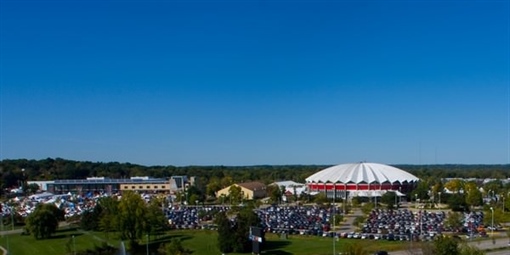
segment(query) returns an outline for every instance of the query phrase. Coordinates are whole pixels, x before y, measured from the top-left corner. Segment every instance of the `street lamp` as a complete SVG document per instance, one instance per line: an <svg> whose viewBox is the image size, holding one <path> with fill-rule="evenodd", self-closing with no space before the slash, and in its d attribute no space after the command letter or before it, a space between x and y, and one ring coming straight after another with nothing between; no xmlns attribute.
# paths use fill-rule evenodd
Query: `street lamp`
<svg viewBox="0 0 510 255"><path fill-rule="evenodd" d="M76 248L75 241L75 237L76 236L72 235L73 247L73 254L76 255Z"/></svg>
<svg viewBox="0 0 510 255"><path fill-rule="evenodd" d="M502 205L503 215L505 211L505 198L504 194L500 195L502 196L502 203L503 201Z"/></svg>
<svg viewBox="0 0 510 255"><path fill-rule="evenodd" d="M146 255L149 255L149 247L148 249L149 241L149 234L146 234Z"/></svg>
<svg viewBox="0 0 510 255"><path fill-rule="evenodd" d="M440 208L441 200L441 192L438 192L439 201L438 205Z"/></svg>
<svg viewBox="0 0 510 255"><path fill-rule="evenodd" d="M493 235L494 231L494 208L492 207L490 207L490 209L492 213L492 220L491 225L492 223L491 230L491 235L493 239L494 237L494 233Z"/></svg>
<svg viewBox="0 0 510 255"><path fill-rule="evenodd" d="M333 255L337 254L336 253L336 233L335 229L336 213L336 208L335 201L333 198L333 229L332 227L333 231Z"/></svg>
<svg viewBox="0 0 510 255"><path fill-rule="evenodd" d="M22 176L21 189L23 192L24 194L24 188L25 184L24 186L25 178L25 170L24 168L20 171L22 171Z"/></svg>
<svg viewBox="0 0 510 255"><path fill-rule="evenodd" d="M398 196L397 191L394 192L395 196L395 209L399 208L398 207L398 203L397 200Z"/></svg>
<svg viewBox="0 0 510 255"><path fill-rule="evenodd" d="M415 206L417 209L417 198L418 194L416 192L415 197Z"/></svg>

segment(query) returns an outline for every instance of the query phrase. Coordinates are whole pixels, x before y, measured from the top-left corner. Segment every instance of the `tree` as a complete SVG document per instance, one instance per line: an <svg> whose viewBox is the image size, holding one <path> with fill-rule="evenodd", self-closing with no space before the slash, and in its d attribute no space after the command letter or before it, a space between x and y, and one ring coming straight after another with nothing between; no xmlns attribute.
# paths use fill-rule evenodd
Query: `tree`
<svg viewBox="0 0 510 255"><path fill-rule="evenodd" d="M250 227L253 226L258 227L260 224L260 220L250 207L243 207L237 215L234 227L235 235L234 252L247 252L250 250L252 241L248 240Z"/></svg>
<svg viewBox="0 0 510 255"><path fill-rule="evenodd" d="M26 190L28 194L32 194L36 193L39 189L40 188L38 184L33 183L31 184L30 184L26 186Z"/></svg>
<svg viewBox="0 0 510 255"><path fill-rule="evenodd" d="M98 205L95 207L100 206L101 210L100 218L98 224L99 229L106 233L106 238L108 238L108 233L117 231L119 228L119 222L117 217L118 213L118 207L119 201L112 197L104 197L98 200Z"/></svg>
<svg viewBox="0 0 510 255"><path fill-rule="evenodd" d="M203 195L199 189L195 186L190 186L186 191L187 196L186 196L188 200L187 199L187 204L190 205L195 205L197 201L203 201Z"/></svg>
<svg viewBox="0 0 510 255"><path fill-rule="evenodd" d="M225 213L226 212L219 212L216 216L215 220L215 224L217 224L218 228L218 246L219 250L223 253L229 253L233 251L234 242L235 242L234 234L232 230L231 224Z"/></svg>
<svg viewBox="0 0 510 255"><path fill-rule="evenodd" d="M249 239L249 231L251 226L260 226L260 220L254 212L252 207L248 206L244 206L237 214L234 221L229 220L224 212L220 212L216 215L215 222L218 226L218 247L222 253L238 252L241 253L248 252L251 247L251 242ZM264 241L264 236L261 237Z"/></svg>
<svg viewBox="0 0 510 255"><path fill-rule="evenodd" d="M457 212L449 212L448 215L447 219L445 221L445 225L453 229L454 230L458 230L462 227L463 223L463 216L461 213Z"/></svg>
<svg viewBox="0 0 510 255"><path fill-rule="evenodd" d="M478 188L477 184L474 182L468 182L464 185L466 194L465 196L466 200L466 204L469 206L478 206L482 205L483 201L482 194Z"/></svg>
<svg viewBox="0 0 510 255"><path fill-rule="evenodd" d="M328 201L325 193L323 192L321 192L316 195L315 194L314 201L315 203L320 204L326 203Z"/></svg>
<svg viewBox="0 0 510 255"><path fill-rule="evenodd" d="M222 178L220 182L221 183L221 187L227 187L233 184L234 183L232 177L230 176L226 176Z"/></svg>
<svg viewBox="0 0 510 255"><path fill-rule="evenodd" d="M433 185L431 190L432 192L432 194L436 195L436 194L444 192L443 191L443 184L441 180L439 178L438 181Z"/></svg>
<svg viewBox="0 0 510 255"><path fill-rule="evenodd" d="M166 255L191 255L192 253L191 251L183 247L181 240L182 239L177 238L173 238L170 243L162 244L158 250L159 253Z"/></svg>
<svg viewBox="0 0 510 255"><path fill-rule="evenodd" d="M452 210L455 211L464 211L468 209L468 204L467 206L465 196L464 194L456 193L458 194L453 194L448 197L447 203Z"/></svg>
<svg viewBox="0 0 510 255"><path fill-rule="evenodd" d="M26 220L29 231L33 234L36 239L45 239L50 237L54 233L55 233L58 227L58 221L59 215L58 215L59 209L53 204L39 204L36 208L34 212L29 215Z"/></svg>
<svg viewBox="0 0 510 255"><path fill-rule="evenodd" d="M489 209L484 212L484 222L485 226L491 226L492 224L492 220L494 220L494 225L496 226L500 224L500 223L504 221L505 217L501 209L496 208L492 208L494 209L494 213Z"/></svg>
<svg viewBox="0 0 510 255"><path fill-rule="evenodd" d="M340 224L343 220L344 216L340 213L339 212L337 209L334 214L334 217L330 217L329 222L331 224L335 226L339 226Z"/></svg>
<svg viewBox="0 0 510 255"><path fill-rule="evenodd" d="M210 178L209 182L206 186L206 195L212 197L216 197L216 192L220 190L222 188L220 179L219 178L214 176Z"/></svg>
<svg viewBox="0 0 510 255"><path fill-rule="evenodd" d="M99 221L100 223L101 216L103 209L101 205L97 204L92 210L88 210L84 212L81 216L80 225L81 228L88 231L89 230L97 231L100 229L99 225L100 227Z"/></svg>
<svg viewBox="0 0 510 255"><path fill-rule="evenodd" d="M359 227L364 223L366 222L366 218L363 216L356 216L352 224L358 227Z"/></svg>
<svg viewBox="0 0 510 255"><path fill-rule="evenodd" d="M269 195L270 202L275 203L279 203L281 199L281 195L282 196L280 188L276 185L268 185L266 190Z"/></svg>
<svg viewBox="0 0 510 255"><path fill-rule="evenodd" d="M460 179L455 179L451 180L446 183L445 183L444 187L450 191L455 193L459 193L462 190L464 190L464 181Z"/></svg>
<svg viewBox="0 0 510 255"><path fill-rule="evenodd" d="M413 190L412 195L413 198L416 194L417 196L417 198L421 200L428 199L429 197L429 182L426 180L424 180L419 182L415 190Z"/></svg>
<svg viewBox="0 0 510 255"><path fill-rule="evenodd" d="M459 244L457 240L451 237L445 236L439 236L434 240L433 249L433 254L436 255L460 255Z"/></svg>
<svg viewBox="0 0 510 255"><path fill-rule="evenodd" d="M129 240L131 245L136 244L136 240L142 238L144 233L148 232L149 228L149 223L146 217L148 213L147 207L144 200L142 199L140 195L130 191L125 191L118 205L118 213L117 215L119 231L123 240Z"/></svg>
<svg viewBox="0 0 510 255"><path fill-rule="evenodd" d="M147 223L147 232L150 233L155 233L158 231L164 230L164 226L168 225L167 224L167 219L164 215L162 205L163 207L164 201L161 199L154 199L150 201L150 202L147 206L147 213L146 217Z"/></svg>
<svg viewBox="0 0 510 255"><path fill-rule="evenodd" d="M492 193L488 195L492 196L494 194L499 194L503 188L503 184L501 180L494 180L486 183L485 184L483 188L485 192L489 192Z"/></svg>
<svg viewBox="0 0 510 255"><path fill-rule="evenodd" d="M394 208L397 197L396 192L386 192L386 193L382 195L381 200L382 203L386 204L388 209L392 209Z"/></svg>
<svg viewBox="0 0 510 255"><path fill-rule="evenodd" d="M229 189L229 197L231 204L238 204L242 202L243 197L242 190L239 186L235 185L231 185L231 186Z"/></svg>
<svg viewBox="0 0 510 255"><path fill-rule="evenodd" d="M466 244L463 244L460 249L460 255L484 255L485 253L477 248Z"/></svg>

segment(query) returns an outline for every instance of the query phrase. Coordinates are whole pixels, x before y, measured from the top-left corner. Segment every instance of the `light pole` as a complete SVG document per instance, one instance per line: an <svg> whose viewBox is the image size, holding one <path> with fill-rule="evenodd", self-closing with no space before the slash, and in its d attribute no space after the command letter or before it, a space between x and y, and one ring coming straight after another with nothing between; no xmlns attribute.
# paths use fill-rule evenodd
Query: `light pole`
<svg viewBox="0 0 510 255"><path fill-rule="evenodd" d="M395 193L395 209L399 208L398 207L397 197L398 197L397 191L393 192Z"/></svg>
<svg viewBox="0 0 510 255"><path fill-rule="evenodd" d="M502 196L502 203L503 201L502 205L503 215L505 211L505 198L504 194L500 195Z"/></svg>
<svg viewBox="0 0 510 255"><path fill-rule="evenodd" d="M418 194L415 194L415 206L417 209L417 198Z"/></svg>
<svg viewBox="0 0 510 255"><path fill-rule="evenodd" d="M441 201L441 192L438 192L439 202L438 203L438 207L440 207Z"/></svg>
<svg viewBox="0 0 510 255"><path fill-rule="evenodd" d="M344 190L344 197L342 205L343 207L343 213L345 217L346 214L346 208L347 196L347 192L348 191Z"/></svg>
<svg viewBox="0 0 510 255"><path fill-rule="evenodd" d="M491 229L491 235L493 239L494 237L493 233L494 231L494 208L492 207L490 207L490 209L492 213Z"/></svg>
<svg viewBox="0 0 510 255"><path fill-rule="evenodd" d="M75 241L75 237L76 236L72 235L73 247L73 254L76 255L76 248Z"/></svg>
<svg viewBox="0 0 510 255"><path fill-rule="evenodd" d="M420 241L422 236L423 236L422 223L423 212L420 210Z"/></svg>
<svg viewBox="0 0 510 255"><path fill-rule="evenodd" d="M12 206L8 206L11 219L11 230L14 230L14 210Z"/></svg>
<svg viewBox="0 0 510 255"><path fill-rule="evenodd" d="M146 234L146 255L149 255L149 245L148 247L149 243L149 234Z"/></svg>
<svg viewBox="0 0 510 255"><path fill-rule="evenodd" d="M0 213L1 228L2 234L2 239L4 235L3 231L4 231L3 217L3 214ZM10 250L9 243L9 239L8 234L5 234L6 239L6 243L7 253L5 254L9 254L9 248Z"/></svg>
<svg viewBox="0 0 510 255"><path fill-rule="evenodd" d="M333 255L337 254L336 253L336 239L335 241L336 237L335 225L336 215L336 207L334 197L333 199L333 229L332 227L333 231Z"/></svg>
<svg viewBox="0 0 510 255"><path fill-rule="evenodd" d="M24 186L25 178L25 170L24 168L20 171L22 171L22 175L21 190L22 190L24 195L25 195L24 188L25 184Z"/></svg>

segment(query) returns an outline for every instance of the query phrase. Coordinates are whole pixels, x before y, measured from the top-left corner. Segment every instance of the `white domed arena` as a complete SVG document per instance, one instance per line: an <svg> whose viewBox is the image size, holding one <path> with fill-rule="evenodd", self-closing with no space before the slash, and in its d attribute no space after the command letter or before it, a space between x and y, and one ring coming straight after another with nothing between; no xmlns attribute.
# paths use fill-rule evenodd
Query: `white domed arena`
<svg viewBox="0 0 510 255"><path fill-rule="evenodd" d="M321 192L325 192L330 197L335 196L342 197L347 195L351 196L380 196L389 191L397 192L401 197L405 193L413 190L416 186L419 178L401 169L383 164L360 162L361 163L341 164L326 168L306 178L307 189L312 193Z"/></svg>

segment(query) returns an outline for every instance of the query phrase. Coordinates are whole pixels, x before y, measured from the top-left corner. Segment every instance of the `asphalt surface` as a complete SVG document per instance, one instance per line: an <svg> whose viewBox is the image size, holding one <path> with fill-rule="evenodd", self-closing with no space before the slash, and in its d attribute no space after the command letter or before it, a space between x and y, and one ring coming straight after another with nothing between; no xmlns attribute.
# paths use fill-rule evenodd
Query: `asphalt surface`
<svg viewBox="0 0 510 255"><path fill-rule="evenodd" d="M0 235L1 235L4 236L2 235L18 234L22 233L23 229L13 229L15 230L10 230L0 231Z"/></svg>
<svg viewBox="0 0 510 255"><path fill-rule="evenodd" d="M357 229L357 227L353 225L355 218L359 216L363 216L361 209L357 208L353 208L353 212L352 213L345 216L345 221L341 223L340 224L340 225L335 227L335 230L339 232L355 232Z"/></svg>
<svg viewBox="0 0 510 255"><path fill-rule="evenodd" d="M506 250L495 251L486 253L486 255L506 255L510 254L510 249L504 249Z"/></svg>
<svg viewBox="0 0 510 255"><path fill-rule="evenodd" d="M495 243L493 243L492 239L487 239L478 241L468 242L468 244L478 248L478 249L483 250L499 248L505 247L506 248L510 248L508 244L509 243L507 238L502 238L504 239L495 239ZM408 249L410 250L406 250L394 251L390 252L391 255L422 255L421 251L417 250L412 250ZM488 252L487 255L509 255L510 253L510 249L505 250L490 252Z"/></svg>

